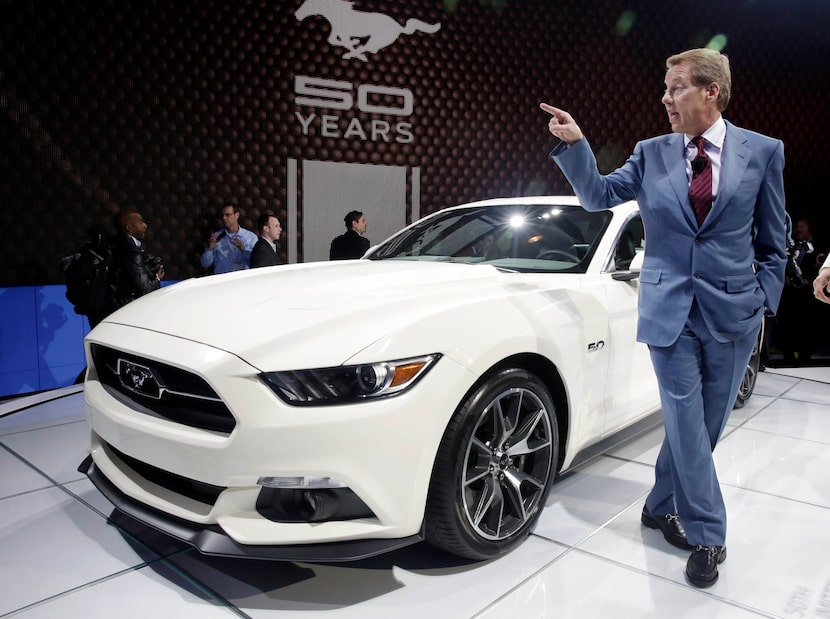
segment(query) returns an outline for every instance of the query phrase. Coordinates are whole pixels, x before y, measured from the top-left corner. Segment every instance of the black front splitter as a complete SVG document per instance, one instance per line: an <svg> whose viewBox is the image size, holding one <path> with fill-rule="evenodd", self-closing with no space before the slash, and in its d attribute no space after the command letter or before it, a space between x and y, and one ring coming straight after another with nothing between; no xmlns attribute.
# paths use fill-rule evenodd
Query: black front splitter
<svg viewBox="0 0 830 619"><path fill-rule="evenodd" d="M240 544L232 539L218 525L202 525L175 517L145 505L129 497L112 484L94 463L92 456L88 455L78 468L115 507L120 513L160 532L194 547L205 555L281 561L312 562L340 562L360 560L393 551L423 541L423 532L403 538L391 539L370 539L314 544L278 545L254 545Z"/></svg>

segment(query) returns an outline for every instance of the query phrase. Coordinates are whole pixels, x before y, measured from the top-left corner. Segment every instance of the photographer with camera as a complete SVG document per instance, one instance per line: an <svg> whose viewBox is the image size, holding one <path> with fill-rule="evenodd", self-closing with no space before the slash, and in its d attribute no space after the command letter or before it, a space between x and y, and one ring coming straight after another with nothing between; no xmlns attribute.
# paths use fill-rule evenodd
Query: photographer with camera
<svg viewBox="0 0 830 619"><path fill-rule="evenodd" d="M113 243L113 250L115 277L115 301L114 305L116 309L143 295L161 288L161 281L164 277L164 268L160 258L145 253L143 243L148 227L141 214L133 210L122 210L115 216L116 237Z"/></svg>
<svg viewBox="0 0 830 619"><path fill-rule="evenodd" d="M816 345L813 329L819 318L820 304L815 301L811 282L818 274L819 263L821 253L816 246L813 231L813 223L809 218L800 217L796 220L793 232L793 243L787 250L788 259L785 276L785 285L780 303L776 329L776 347L782 351L783 357L782 361L785 366L803 366L810 364Z"/></svg>

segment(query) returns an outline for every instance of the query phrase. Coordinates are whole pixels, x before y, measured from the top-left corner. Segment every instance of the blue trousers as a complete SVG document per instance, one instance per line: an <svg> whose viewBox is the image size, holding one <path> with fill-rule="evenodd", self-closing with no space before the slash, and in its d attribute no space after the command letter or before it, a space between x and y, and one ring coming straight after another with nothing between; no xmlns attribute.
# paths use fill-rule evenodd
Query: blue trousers
<svg viewBox="0 0 830 619"><path fill-rule="evenodd" d="M649 347L659 386L665 430L665 436L655 467L655 484L646 500L646 508L654 515L677 514L685 530L688 543L692 545L724 545L726 537L726 511L712 455L730 414L760 327L749 334L734 341L720 342L714 339L705 324L695 301L685 325L677 341L668 347Z"/></svg>

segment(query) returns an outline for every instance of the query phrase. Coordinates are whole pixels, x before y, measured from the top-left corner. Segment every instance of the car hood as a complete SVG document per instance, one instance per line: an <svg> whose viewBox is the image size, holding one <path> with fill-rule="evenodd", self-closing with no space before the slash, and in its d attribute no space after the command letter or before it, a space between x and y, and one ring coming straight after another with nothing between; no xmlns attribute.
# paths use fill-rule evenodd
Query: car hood
<svg viewBox="0 0 830 619"><path fill-rule="evenodd" d="M491 266L409 261L383 261L360 260L286 265L193 279L167 286L133 302L109 316L104 322L122 324L168 334L209 345L232 353L261 369L264 363L274 370L275 347L286 352L285 367L302 367L303 363L339 365L367 346L407 326L449 310L515 294L523 294L534 287L527 283L528 277L513 273L504 273ZM552 280L572 280L573 276L553 277L547 274L544 278L546 290L556 286Z"/></svg>

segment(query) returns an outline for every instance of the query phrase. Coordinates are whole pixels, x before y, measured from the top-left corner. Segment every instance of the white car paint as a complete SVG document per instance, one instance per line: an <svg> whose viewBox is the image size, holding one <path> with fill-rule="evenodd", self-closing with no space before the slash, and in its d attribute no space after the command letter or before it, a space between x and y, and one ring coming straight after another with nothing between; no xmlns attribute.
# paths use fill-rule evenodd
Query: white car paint
<svg viewBox="0 0 830 619"><path fill-rule="evenodd" d="M621 224L637 212L634 202L614 208L614 217L585 273L512 273L491 266L436 262L368 260L288 265L188 280L145 296L111 315L85 338L90 367L84 396L92 432L91 454L95 464L118 491L146 506L199 525L218 525L237 543L254 545L308 544L416 535L421 528L435 455L447 424L464 396L497 364L515 355L539 355L555 367L565 387L567 428L562 469L567 469L581 450L658 410L659 398L646 347L635 341L637 280L617 281L611 276L610 259ZM97 344L187 370L204 378L228 406L238 423L230 434L198 429L156 417L100 382L90 351ZM416 385L398 396L339 405L293 406L281 400L259 377L260 372L328 367L408 358L437 353L443 355ZM317 523L272 522L257 513L258 479L265 476L328 476L342 481L368 505L376 517ZM161 470L226 489L211 507L147 480L116 455L112 448ZM531 198L476 203L526 203L575 204L575 198Z"/></svg>

